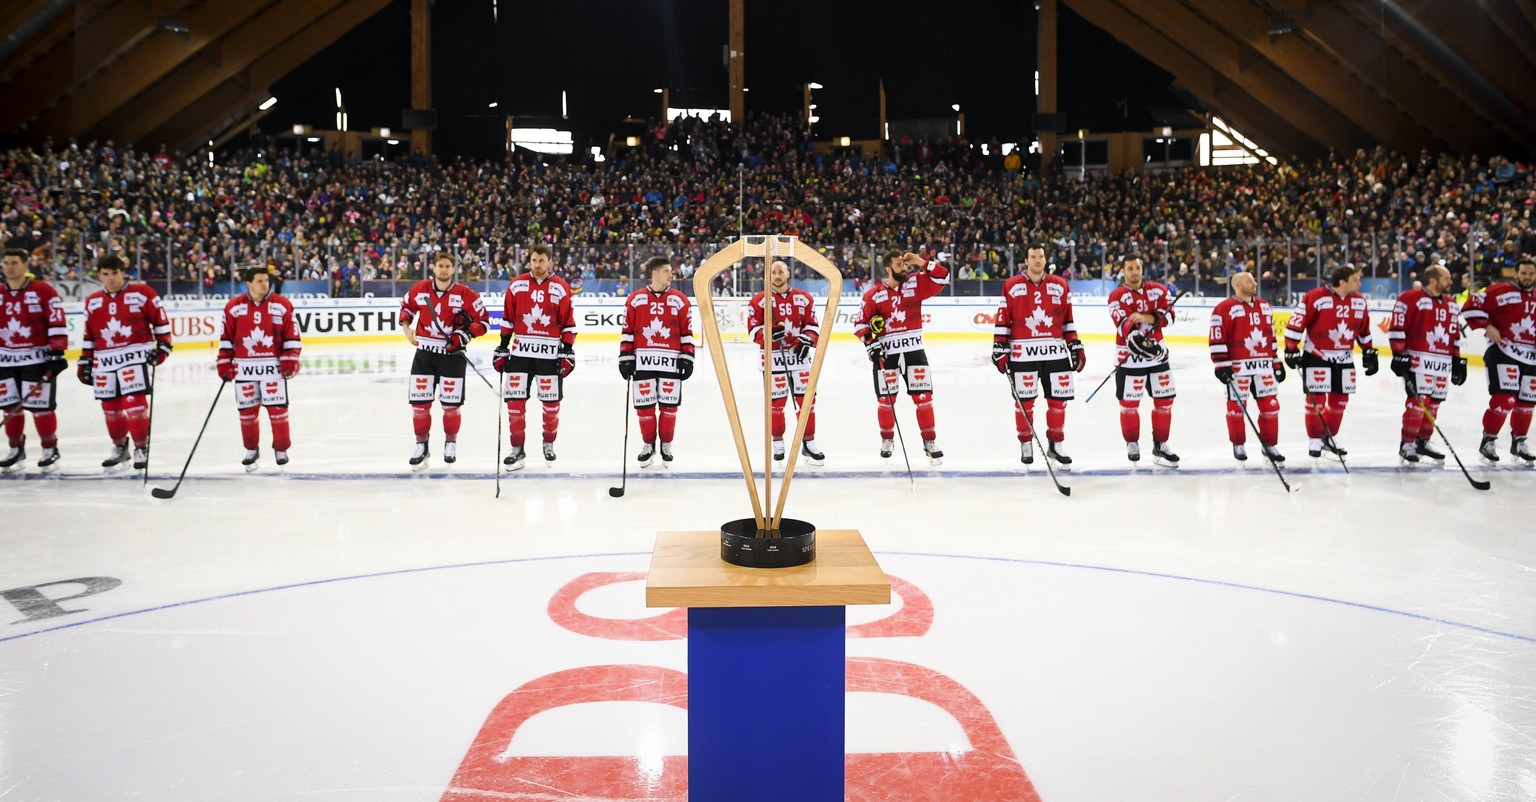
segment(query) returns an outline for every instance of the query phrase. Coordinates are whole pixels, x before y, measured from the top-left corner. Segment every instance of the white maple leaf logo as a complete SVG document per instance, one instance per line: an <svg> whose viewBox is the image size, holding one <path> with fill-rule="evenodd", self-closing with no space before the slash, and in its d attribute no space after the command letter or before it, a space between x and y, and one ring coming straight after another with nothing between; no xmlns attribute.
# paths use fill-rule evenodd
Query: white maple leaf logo
<svg viewBox="0 0 1536 802"><path fill-rule="evenodd" d="M665 345L667 340L671 335L671 330L662 323L660 319L653 319L641 332L650 345Z"/></svg>
<svg viewBox="0 0 1536 802"><path fill-rule="evenodd" d="M535 304L528 312L523 315L522 321L527 328L546 327L550 322L550 317L544 313L540 305Z"/></svg>
<svg viewBox="0 0 1536 802"><path fill-rule="evenodd" d="M258 346L262 348L270 348L273 343L272 337L264 331L258 329L254 329L242 340L242 344L247 351L255 350Z"/></svg>
<svg viewBox="0 0 1536 802"><path fill-rule="evenodd" d="M903 322L906 318L905 310L898 306L894 308L889 318L892 322Z"/></svg>
<svg viewBox="0 0 1536 802"><path fill-rule="evenodd" d="M1348 336L1351 330L1346 322L1341 321L1330 333L1333 343L1337 344L1341 344L1349 341Z"/></svg>
<svg viewBox="0 0 1536 802"><path fill-rule="evenodd" d="M5 328L0 330L0 338L4 339L7 346L15 346L15 338L20 338L24 339L31 336L31 327L22 325L18 319L13 318Z"/></svg>
<svg viewBox="0 0 1536 802"><path fill-rule="evenodd" d="M1049 317L1041 307L1037 307L1024 321L1029 328L1034 336L1043 336L1048 333L1050 321Z"/></svg>
<svg viewBox="0 0 1536 802"><path fill-rule="evenodd" d="M1448 345L1450 342L1450 336L1443 325L1439 325L1430 329L1426 334L1426 343L1432 348L1438 345Z"/></svg>
<svg viewBox="0 0 1536 802"><path fill-rule="evenodd" d="M1249 334L1242 343L1245 349L1251 353L1258 351L1267 343L1267 339L1263 330L1255 328Z"/></svg>
<svg viewBox="0 0 1536 802"><path fill-rule="evenodd" d="M1536 331L1536 324L1530 316L1526 316L1521 320L1510 327L1509 336L1517 340L1529 340Z"/></svg>
<svg viewBox="0 0 1536 802"><path fill-rule="evenodd" d="M115 341L121 339L125 340L132 333L130 329L122 324L116 317L110 317L108 323L108 325L101 330L100 334L104 346L110 347L116 344Z"/></svg>

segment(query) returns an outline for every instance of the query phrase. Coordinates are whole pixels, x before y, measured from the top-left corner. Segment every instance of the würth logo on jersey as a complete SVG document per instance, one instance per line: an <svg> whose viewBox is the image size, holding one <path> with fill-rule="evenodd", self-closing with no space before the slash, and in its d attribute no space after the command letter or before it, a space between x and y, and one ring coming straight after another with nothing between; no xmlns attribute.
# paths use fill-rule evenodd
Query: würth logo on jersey
<svg viewBox="0 0 1536 802"><path fill-rule="evenodd" d="M18 319L12 318L6 327L0 330L0 338L5 339L5 344L9 347L13 347L17 344L15 339L19 338L23 340L31 336L31 327L22 325Z"/></svg>
<svg viewBox="0 0 1536 802"><path fill-rule="evenodd" d="M919 382L924 381L926 377L926 368L922 367L914 367L912 371L913 382Z"/></svg>
<svg viewBox="0 0 1536 802"><path fill-rule="evenodd" d="M271 336L265 332L259 329L253 329L241 342L244 347L247 351L270 348L273 344L273 340Z"/></svg>
<svg viewBox="0 0 1536 802"><path fill-rule="evenodd" d="M103 346L110 347L116 345L118 340L124 340L131 335L131 330L114 317L108 320L108 325L101 330L100 335Z"/></svg>
<svg viewBox="0 0 1536 802"><path fill-rule="evenodd" d="M240 390L245 399L249 400L255 398L257 390L256 384L252 383L240 384Z"/></svg>
<svg viewBox="0 0 1536 802"><path fill-rule="evenodd" d="M669 327L665 326L660 319L653 319L649 324L642 329L642 334L650 345L654 346L661 345L666 345L671 335L671 331Z"/></svg>
<svg viewBox="0 0 1536 802"><path fill-rule="evenodd" d="M1162 372L1157 375L1157 380L1159 387L1165 389L1171 385L1171 375L1166 372Z"/></svg>
<svg viewBox="0 0 1536 802"><path fill-rule="evenodd" d="M430 389L430 379L426 377L419 377L414 379L416 388L419 391L426 391Z"/></svg>
<svg viewBox="0 0 1536 802"><path fill-rule="evenodd" d="M1057 386L1064 390L1070 387L1071 381L1072 380L1070 374L1053 374L1053 379Z"/></svg>

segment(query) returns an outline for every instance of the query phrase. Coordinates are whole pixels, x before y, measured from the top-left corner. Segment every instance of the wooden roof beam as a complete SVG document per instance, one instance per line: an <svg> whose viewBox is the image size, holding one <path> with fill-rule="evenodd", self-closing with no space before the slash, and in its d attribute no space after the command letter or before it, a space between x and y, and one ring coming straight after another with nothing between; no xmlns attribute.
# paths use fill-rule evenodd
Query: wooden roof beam
<svg viewBox="0 0 1536 802"><path fill-rule="evenodd" d="M1536 113L1536 83L1531 80L1531 70L1518 70L1518 65L1530 65L1528 53L1510 44L1507 31L1489 30L1489 18L1460 3L1453 9L1443 3L1430 2L1405 10L1407 19L1388 13L1385 28L1389 36L1395 39L1408 59L1424 65L1426 70L1445 75L1475 105L1482 105L1490 117L1512 128L1524 126L1530 131L1536 131L1530 120Z"/></svg>

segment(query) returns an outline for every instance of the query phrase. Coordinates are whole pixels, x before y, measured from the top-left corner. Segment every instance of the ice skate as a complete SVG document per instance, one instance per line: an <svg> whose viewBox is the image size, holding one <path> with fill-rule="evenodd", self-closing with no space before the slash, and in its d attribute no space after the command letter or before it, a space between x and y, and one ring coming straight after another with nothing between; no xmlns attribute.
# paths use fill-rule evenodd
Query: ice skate
<svg viewBox="0 0 1536 802"><path fill-rule="evenodd" d="M816 445L815 440L808 439L803 442L802 449L802 455L805 459L806 463L813 466L820 466L824 464L825 460L825 456Z"/></svg>
<svg viewBox="0 0 1536 802"><path fill-rule="evenodd" d="M1246 461L1248 457L1246 450L1245 444L1233 444L1232 449L1234 458L1239 461Z"/></svg>
<svg viewBox="0 0 1536 802"><path fill-rule="evenodd" d="M1339 457L1347 456L1348 452L1338 441L1337 437L1330 435L1326 435L1322 440L1323 448Z"/></svg>
<svg viewBox="0 0 1536 802"><path fill-rule="evenodd" d="M456 441L445 441L442 453L442 457L445 464L452 464L456 462Z"/></svg>
<svg viewBox="0 0 1536 802"><path fill-rule="evenodd" d="M655 454L655 443L644 443L637 457L639 463L641 468L649 467L653 462Z"/></svg>
<svg viewBox="0 0 1536 802"><path fill-rule="evenodd" d="M557 456L552 443L544 443L542 447L543 458L548 462L556 462Z"/></svg>
<svg viewBox="0 0 1536 802"><path fill-rule="evenodd" d="M128 459L129 454L127 439L113 444L113 449L107 458L102 461L101 466L107 469L113 469L119 467Z"/></svg>
<svg viewBox="0 0 1536 802"><path fill-rule="evenodd" d="M420 442L415 445L413 453L409 461L412 471L418 471L424 470L429 466L430 456L428 444L424 442Z"/></svg>
<svg viewBox="0 0 1536 802"><path fill-rule="evenodd" d="M781 461L785 459L785 445L783 440L775 439L772 443L772 458L776 461Z"/></svg>
<svg viewBox="0 0 1536 802"><path fill-rule="evenodd" d="M1400 459L1407 464L1417 464L1420 459L1414 443L1410 442L1404 442L1400 444L1399 453Z"/></svg>
<svg viewBox="0 0 1536 802"><path fill-rule="evenodd" d="M1035 459L1034 452L1034 446L1033 442L1027 440L1020 443L1020 459L1023 464L1028 465L1032 465Z"/></svg>
<svg viewBox="0 0 1536 802"><path fill-rule="evenodd" d="M1323 442L1321 438L1309 438L1308 451L1309 456L1315 459L1321 457L1323 448Z"/></svg>
<svg viewBox="0 0 1536 802"><path fill-rule="evenodd" d="M942 465L943 453L936 445L936 441L930 440L925 440L923 444L925 454L929 459L930 465L935 466Z"/></svg>
<svg viewBox="0 0 1536 802"><path fill-rule="evenodd" d="M1496 437L1491 435L1484 435L1479 447L1479 453L1485 461L1490 464L1494 464L1498 462L1500 458L1497 452L1496 441Z"/></svg>
<svg viewBox="0 0 1536 802"><path fill-rule="evenodd" d="M1180 457L1172 451L1165 442L1154 442L1153 453L1152 451L1154 463L1160 466L1170 468L1179 468Z"/></svg>
<svg viewBox="0 0 1536 802"><path fill-rule="evenodd" d="M258 470L259 449L247 449L241 463L244 467L245 471L249 473Z"/></svg>
<svg viewBox="0 0 1536 802"><path fill-rule="evenodd" d="M1286 458L1278 451L1277 446L1267 445L1263 447L1263 454L1275 463L1283 463Z"/></svg>
<svg viewBox="0 0 1536 802"><path fill-rule="evenodd" d="M0 461L0 472L9 473L19 470L23 467L22 463L26 456L26 454L24 446L16 446L11 449L6 457Z"/></svg>
<svg viewBox="0 0 1536 802"><path fill-rule="evenodd" d="M273 455L275 464L280 467L288 465L289 459L287 451L278 451L274 450Z"/></svg>
<svg viewBox="0 0 1536 802"><path fill-rule="evenodd" d="M1139 462L1141 454L1138 442L1126 442L1126 455L1128 460L1133 463Z"/></svg>
<svg viewBox="0 0 1536 802"><path fill-rule="evenodd" d="M1427 439L1423 438L1418 438L1415 442L1415 448L1416 452L1420 457L1427 458L1432 460L1441 461L1445 460L1445 454L1438 451L1431 447Z"/></svg>
<svg viewBox="0 0 1536 802"><path fill-rule="evenodd" d="M1046 458L1064 468L1070 466L1073 461L1071 457L1065 454L1062 450L1062 443L1055 441L1048 441Z"/></svg>
<svg viewBox="0 0 1536 802"><path fill-rule="evenodd" d="M512 472L523 469L526 455L523 446L512 446L510 452L503 460L503 469L507 472Z"/></svg>
<svg viewBox="0 0 1536 802"><path fill-rule="evenodd" d="M132 454L132 466L134 470L145 470L148 466L148 446L142 447L134 447Z"/></svg>
<svg viewBox="0 0 1536 802"><path fill-rule="evenodd" d="M890 458L894 452L895 444L893 439L882 439L879 453L881 458Z"/></svg>
<svg viewBox="0 0 1536 802"><path fill-rule="evenodd" d="M664 463L669 463L673 461L674 457L672 450L672 446L671 442L661 442L660 449L661 457Z"/></svg>
<svg viewBox="0 0 1536 802"><path fill-rule="evenodd" d="M37 464L39 468L46 472L50 472L57 470L60 457L60 453L57 447L45 447Z"/></svg>
<svg viewBox="0 0 1536 802"><path fill-rule="evenodd" d="M1512 437L1510 452L1513 456L1520 458L1528 465L1536 463L1536 453L1531 452L1528 447L1526 437Z"/></svg>

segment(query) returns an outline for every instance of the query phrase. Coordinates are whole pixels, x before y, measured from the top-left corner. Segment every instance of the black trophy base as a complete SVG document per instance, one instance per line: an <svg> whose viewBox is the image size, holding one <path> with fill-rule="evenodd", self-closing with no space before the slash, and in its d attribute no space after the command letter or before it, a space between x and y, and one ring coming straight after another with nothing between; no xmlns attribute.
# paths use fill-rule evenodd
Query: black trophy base
<svg viewBox="0 0 1536 802"><path fill-rule="evenodd" d="M767 568L781 568L799 566L814 561L816 528L808 522L792 519L781 519L779 531L771 533L759 530L755 519L749 518L729 522L721 526L721 557L725 562L742 567Z"/></svg>

